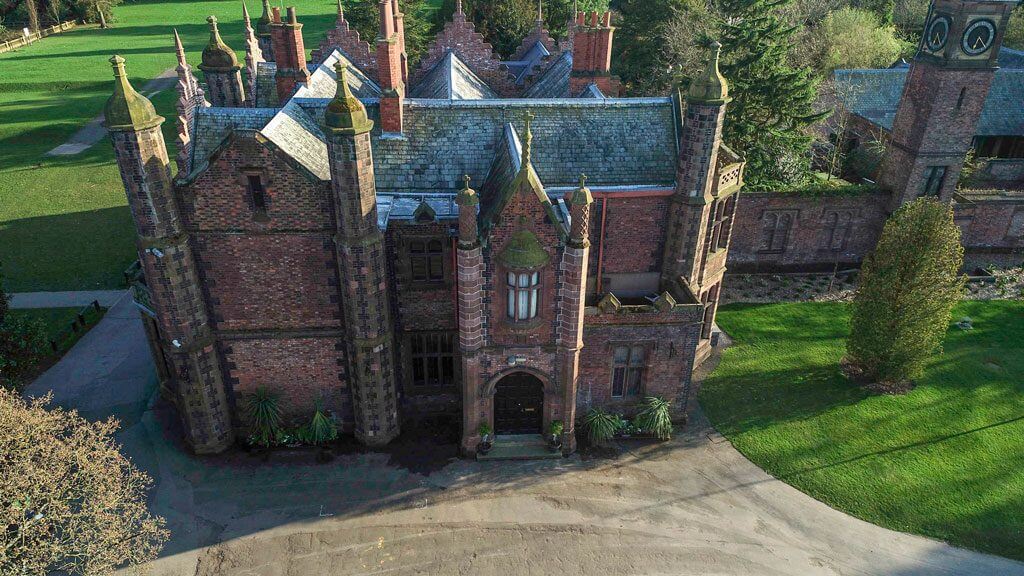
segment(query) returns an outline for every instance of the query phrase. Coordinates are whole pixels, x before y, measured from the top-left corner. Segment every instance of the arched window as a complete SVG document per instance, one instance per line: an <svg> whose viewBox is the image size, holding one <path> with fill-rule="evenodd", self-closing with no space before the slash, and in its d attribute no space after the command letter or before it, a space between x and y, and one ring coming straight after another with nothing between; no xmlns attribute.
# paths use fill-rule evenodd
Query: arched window
<svg viewBox="0 0 1024 576"><path fill-rule="evenodd" d="M539 272L508 272L507 277L507 318L513 321L527 321L536 318L538 314L540 290L540 283Z"/></svg>
<svg viewBox="0 0 1024 576"><path fill-rule="evenodd" d="M788 242L788 238L794 222L794 214L788 210L783 212L766 212L763 218L763 227L761 252L780 253L784 251Z"/></svg>
<svg viewBox="0 0 1024 576"><path fill-rule="evenodd" d="M852 215L847 212L832 212L827 216L825 225L824 248L833 251L840 251L845 249L851 225Z"/></svg>

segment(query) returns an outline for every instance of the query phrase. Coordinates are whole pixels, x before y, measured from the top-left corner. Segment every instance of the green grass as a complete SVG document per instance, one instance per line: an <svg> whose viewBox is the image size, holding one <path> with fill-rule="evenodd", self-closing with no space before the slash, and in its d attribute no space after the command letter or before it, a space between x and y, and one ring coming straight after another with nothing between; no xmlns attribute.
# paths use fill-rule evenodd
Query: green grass
<svg viewBox="0 0 1024 576"><path fill-rule="evenodd" d="M719 325L737 341L702 388L701 401L711 421L745 456L775 476L837 509L889 528L931 536L958 545L1024 560L1024 327L1024 302L964 302L955 309L954 320L966 315L974 319L974 331L950 330L943 354L934 360L914 391L904 396L871 396L846 380L839 369L848 332L849 308L844 304L820 303L727 306L719 314Z"/></svg>
<svg viewBox="0 0 1024 576"><path fill-rule="evenodd" d="M0 54L0 257L8 291L93 289L118 287L122 272L134 259L134 232L109 142L106 138L81 155L59 158L43 157L44 153L62 143L101 111L113 85L109 57L116 52L126 57L128 73L136 89L175 64L171 28L178 29L193 67L199 64L201 51L208 38L207 15L217 14L225 41L243 57L241 10L238 0L187 2L149 0L117 6L114 27L105 31L89 25L47 38L15 52ZM293 0L303 23L307 48L315 48L335 18L335 3L327 0ZM163 127L173 159L175 96L172 88L153 98L158 111L169 120ZM249 0L250 15L259 17L260 4Z"/></svg>

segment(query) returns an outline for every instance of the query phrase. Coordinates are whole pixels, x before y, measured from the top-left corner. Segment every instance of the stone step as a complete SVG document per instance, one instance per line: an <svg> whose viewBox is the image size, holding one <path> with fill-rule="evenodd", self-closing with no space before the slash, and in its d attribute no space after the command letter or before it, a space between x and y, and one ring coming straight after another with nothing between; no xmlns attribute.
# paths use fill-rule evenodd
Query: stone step
<svg viewBox="0 0 1024 576"><path fill-rule="evenodd" d="M541 435L510 435L495 437L494 444L490 452L486 454L477 453L477 459L481 461L512 460L525 460L558 459L562 458L561 452L551 452L546 441Z"/></svg>

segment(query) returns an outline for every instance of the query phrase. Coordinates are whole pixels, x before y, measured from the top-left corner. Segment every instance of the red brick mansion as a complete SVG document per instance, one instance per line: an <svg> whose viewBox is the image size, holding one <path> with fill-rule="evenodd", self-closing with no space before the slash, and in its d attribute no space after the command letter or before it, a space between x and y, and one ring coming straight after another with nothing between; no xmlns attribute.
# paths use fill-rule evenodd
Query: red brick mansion
<svg viewBox="0 0 1024 576"><path fill-rule="evenodd" d="M296 11L265 8L254 29L246 13L246 62L222 42L214 17L200 66L206 83L201 87L178 45L177 175L173 177L158 114L125 78L124 60L114 57L115 89L105 113L137 231L145 284L135 288L165 396L177 405L189 445L199 454L223 451L245 427L242 398L263 387L279 394L287 414L305 418L320 400L360 442L383 446L421 418L442 414L462 419L462 451L475 452L482 422L501 434L539 434L552 420L565 422L563 451L575 450L575 419L593 406L625 411L646 394L664 396L682 414L694 405L693 370L711 351L713 327L725 266L812 266L835 257L819 238L827 232L851 254L869 249L887 210L924 192L950 198L989 90L1009 3L937 0L933 12L947 18L946 41L933 51L927 41L910 69L890 133L897 154L882 168L888 193L869 198L809 200L755 194L750 210L737 203L745 164L720 141L729 88L718 70L718 47L713 47L707 70L686 92L674 98L620 98L611 67L611 15L579 14L561 43L553 40L540 20L510 60L500 61L459 8L415 70L407 62L402 14L397 0L380 0L381 32L371 45L350 28L343 15L308 59ZM992 23L991 36L973 38L981 21ZM936 186L934 166L945 167ZM982 199L971 210L989 209Z"/></svg>

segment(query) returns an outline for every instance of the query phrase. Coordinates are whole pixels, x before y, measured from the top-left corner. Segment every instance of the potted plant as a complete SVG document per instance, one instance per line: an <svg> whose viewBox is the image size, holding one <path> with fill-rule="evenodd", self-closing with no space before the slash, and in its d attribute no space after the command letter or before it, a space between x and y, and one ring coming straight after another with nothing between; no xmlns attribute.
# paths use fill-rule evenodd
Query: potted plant
<svg viewBox="0 0 1024 576"><path fill-rule="evenodd" d="M478 452L482 454L487 454L493 446L493 442L492 437L493 431L490 425L486 422L482 422L478 428L478 432L481 438L481 442L478 446Z"/></svg>
<svg viewBox="0 0 1024 576"><path fill-rule="evenodd" d="M557 452L561 450L562 444L562 435L564 431L564 423L560 420L555 420L550 423L548 433L549 448L551 452Z"/></svg>

